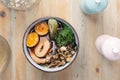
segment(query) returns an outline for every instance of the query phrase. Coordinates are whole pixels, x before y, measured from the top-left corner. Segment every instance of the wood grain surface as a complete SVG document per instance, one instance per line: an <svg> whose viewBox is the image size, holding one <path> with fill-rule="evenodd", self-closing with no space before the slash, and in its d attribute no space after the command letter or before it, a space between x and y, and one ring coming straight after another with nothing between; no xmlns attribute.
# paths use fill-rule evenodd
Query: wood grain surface
<svg viewBox="0 0 120 80"><path fill-rule="evenodd" d="M0 12L5 12L5 16L0 16L0 35L4 36L8 41L10 45L12 52L12 57L10 62L6 69L2 74L0 77L0 80L120 80L120 61L111 62L106 59L101 55L98 53L95 47L95 41L98 36L102 34L107 34L118 37L120 38L120 1L118 0L109 0L109 3L107 7L104 12L94 15L84 15L80 9L80 0L39 0L39 3L38 3L32 8L28 10L24 11L18 11L11 9L8 8L1 3L0 4ZM37 69L30 64L27 60L23 52L22 45L22 41L24 33L28 26L35 20L42 17L46 17L47 16L51 16L63 18L71 24L77 32L78 36L79 36L80 46L78 55L76 59L72 65L63 71L55 73L49 73L43 72Z"/></svg>

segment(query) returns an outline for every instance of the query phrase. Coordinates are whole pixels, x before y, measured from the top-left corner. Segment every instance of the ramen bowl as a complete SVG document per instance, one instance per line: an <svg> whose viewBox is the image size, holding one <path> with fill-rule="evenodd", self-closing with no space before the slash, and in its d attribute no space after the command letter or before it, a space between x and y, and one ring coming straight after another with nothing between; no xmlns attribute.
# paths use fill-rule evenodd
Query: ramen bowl
<svg viewBox="0 0 120 80"><path fill-rule="evenodd" d="M23 50L25 55L28 60L32 65L40 70L47 72L54 72L63 70L72 64L77 56L79 49L79 42L77 34L74 28L66 21L60 18L56 17L43 17L45 18L41 18L35 21L30 25L29 26L26 30L24 34L23 41Z"/></svg>

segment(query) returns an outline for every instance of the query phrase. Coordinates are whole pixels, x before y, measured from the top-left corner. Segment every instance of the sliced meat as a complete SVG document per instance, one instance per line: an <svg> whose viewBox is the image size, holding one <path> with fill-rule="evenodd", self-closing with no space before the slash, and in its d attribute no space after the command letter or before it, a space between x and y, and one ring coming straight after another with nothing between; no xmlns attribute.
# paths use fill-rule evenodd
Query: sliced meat
<svg viewBox="0 0 120 80"><path fill-rule="evenodd" d="M44 58L42 58L42 59L37 57L34 53L35 52L30 51L30 55L33 60L38 64L42 64L47 63L51 60Z"/></svg>
<svg viewBox="0 0 120 80"><path fill-rule="evenodd" d="M45 57L48 52L48 51L50 48L50 43L48 39L46 37L44 40L39 42L39 43L35 48L35 55L38 57Z"/></svg>

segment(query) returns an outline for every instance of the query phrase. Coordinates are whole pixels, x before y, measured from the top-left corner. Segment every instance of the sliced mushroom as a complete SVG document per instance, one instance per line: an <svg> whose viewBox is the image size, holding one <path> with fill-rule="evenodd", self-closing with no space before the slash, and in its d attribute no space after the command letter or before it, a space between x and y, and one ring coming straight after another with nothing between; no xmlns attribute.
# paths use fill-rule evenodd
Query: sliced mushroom
<svg viewBox="0 0 120 80"><path fill-rule="evenodd" d="M68 49L64 46L63 45L60 49L62 52L67 50Z"/></svg>
<svg viewBox="0 0 120 80"><path fill-rule="evenodd" d="M65 60L63 60L56 66L60 67L58 66L62 66L66 64Z"/></svg>
<svg viewBox="0 0 120 80"><path fill-rule="evenodd" d="M53 59L58 59L59 57L58 53L57 55L56 53L54 56L53 54Z"/></svg>
<svg viewBox="0 0 120 80"><path fill-rule="evenodd" d="M58 67L56 66L60 64L60 62L61 61L57 60L53 62L51 62L51 64L47 67L51 68L49 67Z"/></svg>
<svg viewBox="0 0 120 80"><path fill-rule="evenodd" d="M50 43L48 39L46 37L44 40L39 42L39 43L35 48L35 53L37 57L42 57L46 56L46 53L47 55L49 48L50 50Z"/></svg>
<svg viewBox="0 0 120 80"><path fill-rule="evenodd" d="M72 58L70 57L68 58L66 58L67 63L68 62L71 62L72 60Z"/></svg>
<svg viewBox="0 0 120 80"><path fill-rule="evenodd" d="M74 53L75 55L75 51L71 51L72 56Z"/></svg>
<svg viewBox="0 0 120 80"><path fill-rule="evenodd" d="M66 58L62 56L61 57L60 55L60 59L63 60Z"/></svg>

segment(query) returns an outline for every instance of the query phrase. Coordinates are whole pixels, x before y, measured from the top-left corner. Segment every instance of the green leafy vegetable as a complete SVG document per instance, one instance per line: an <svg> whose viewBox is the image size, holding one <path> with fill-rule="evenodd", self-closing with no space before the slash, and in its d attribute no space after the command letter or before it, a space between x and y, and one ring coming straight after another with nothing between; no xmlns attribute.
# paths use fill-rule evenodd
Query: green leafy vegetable
<svg viewBox="0 0 120 80"><path fill-rule="evenodd" d="M58 32L57 36L55 38L55 42L56 42L58 46L65 46L70 44L74 41L75 37L74 39L74 34L72 30L65 24L63 24L64 28Z"/></svg>

